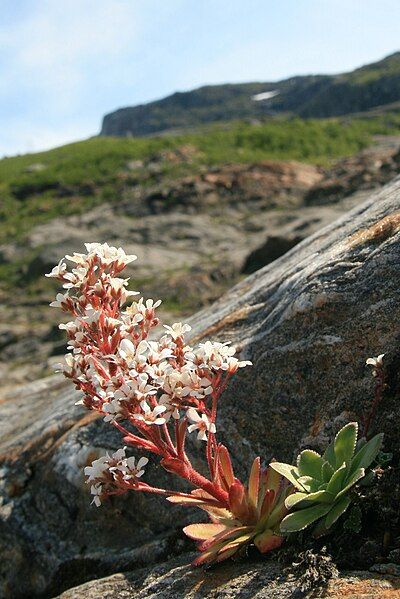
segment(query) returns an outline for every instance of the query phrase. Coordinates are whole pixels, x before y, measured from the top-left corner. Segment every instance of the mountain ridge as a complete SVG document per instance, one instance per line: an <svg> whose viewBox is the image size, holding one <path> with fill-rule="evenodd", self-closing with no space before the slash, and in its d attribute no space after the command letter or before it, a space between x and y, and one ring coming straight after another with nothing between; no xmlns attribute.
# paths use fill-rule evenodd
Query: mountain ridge
<svg viewBox="0 0 400 599"><path fill-rule="evenodd" d="M280 115L290 115L308 118L321 118L362 112L400 100L400 52L396 52L378 61L360 67L348 73L341 73L337 75L312 75L296 76L274 82L229 83L220 85L208 85L184 92L177 92L155 101L130 107L123 107L105 115L103 119L100 136L145 136L212 123L244 119L263 119ZM264 98L260 96L276 92Z"/></svg>

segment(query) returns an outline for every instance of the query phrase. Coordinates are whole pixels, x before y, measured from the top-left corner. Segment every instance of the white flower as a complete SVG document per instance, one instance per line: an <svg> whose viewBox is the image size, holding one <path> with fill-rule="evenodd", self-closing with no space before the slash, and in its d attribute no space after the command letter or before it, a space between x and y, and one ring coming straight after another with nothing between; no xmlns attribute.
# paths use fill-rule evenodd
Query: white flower
<svg viewBox="0 0 400 599"><path fill-rule="evenodd" d="M173 353L172 348L168 347L164 347L162 348L158 342L150 341L148 343L149 352L148 355L148 360L150 364L156 364L165 359L173 357Z"/></svg>
<svg viewBox="0 0 400 599"><path fill-rule="evenodd" d="M110 459L118 461L125 457L126 446L124 447L119 449L114 453L112 454L112 458Z"/></svg>
<svg viewBox="0 0 400 599"><path fill-rule="evenodd" d="M185 333L190 331L191 329L190 325L178 322L173 324L171 325L173 326L164 325L164 327L168 332L173 339L175 340L179 337L183 337Z"/></svg>
<svg viewBox="0 0 400 599"><path fill-rule="evenodd" d="M145 341L141 341L136 347L130 339L124 338L120 343L118 351L119 355L130 365L134 363L146 363L146 358L145 353L148 348L148 343Z"/></svg>
<svg viewBox="0 0 400 599"><path fill-rule="evenodd" d="M162 302L161 301L161 300L154 301L153 299L147 299L145 303L145 306L147 310L154 310L160 306Z"/></svg>
<svg viewBox="0 0 400 599"><path fill-rule="evenodd" d="M95 256L99 257L102 263L106 265L109 265L113 263L117 263L121 265L126 265L131 262L137 259L137 255L127 255L123 249L110 246L106 243L102 244L98 243L85 243L86 249L88 253L87 259Z"/></svg>
<svg viewBox="0 0 400 599"><path fill-rule="evenodd" d="M224 370L226 369L230 374L234 374L238 369L249 365L253 365L251 361L240 361L236 358L232 357L227 360L227 361L226 365L221 366L221 369Z"/></svg>
<svg viewBox="0 0 400 599"><path fill-rule="evenodd" d="M215 342L207 341L207 342L199 344L199 348L195 354L195 361L201 368L209 368L215 370L227 371L231 374L237 371L237 369L251 364L251 361L239 361L237 358L233 357L236 352L235 348L226 343Z"/></svg>
<svg viewBox="0 0 400 599"><path fill-rule="evenodd" d="M65 303L69 296L68 297L68 293L63 294L61 293L57 293L56 298L56 300L55 300L49 304L51 308L52 307L62 308L62 304Z"/></svg>
<svg viewBox="0 0 400 599"><path fill-rule="evenodd" d="M120 415L122 410L122 406L120 404L118 399L114 399L107 403L103 404L102 411L107 414L104 418L104 422L112 422L118 419Z"/></svg>
<svg viewBox="0 0 400 599"><path fill-rule="evenodd" d="M134 417L137 420L143 421L148 425L162 425L166 423L166 418L160 415L166 411L166 405L158 405L152 410L146 401L141 401L140 405L143 411L143 414L135 414Z"/></svg>
<svg viewBox="0 0 400 599"><path fill-rule="evenodd" d="M86 477L87 475L89 482L97 479L101 479L103 475L108 469L108 456L103 456L93 461L91 466L84 467L84 473Z"/></svg>
<svg viewBox="0 0 400 599"><path fill-rule="evenodd" d="M151 385L148 385L148 375L145 373L141 373L131 380L126 381L120 388L115 391L114 398L120 401L128 401L132 399L137 402L142 401L151 395L155 395L157 393L157 389Z"/></svg>
<svg viewBox="0 0 400 599"><path fill-rule="evenodd" d="M78 335L77 331L78 329L78 325L76 321L69 321L71 322L64 323L60 323L57 327L61 330L66 330L68 333L73 334L76 336Z"/></svg>
<svg viewBox="0 0 400 599"><path fill-rule="evenodd" d="M101 505L102 485L100 484L96 484L91 486L91 494L95 496L94 497L92 503L94 503L97 508Z"/></svg>
<svg viewBox="0 0 400 599"><path fill-rule="evenodd" d="M381 354L376 357L366 359L366 363L367 365L371 365L373 367L372 374L374 377L378 376L379 371L383 368L383 358L386 354Z"/></svg>
<svg viewBox="0 0 400 599"><path fill-rule="evenodd" d="M128 480L132 478L140 478L145 472L144 468L147 464L149 460L145 457L141 457L136 464L135 457L128 457L124 462L121 469L124 473L123 480Z"/></svg>
<svg viewBox="0 0 400 599"><path fill-rule="evenodd" d="M127 286L129 280L122 278L117 277L113 277L108 279L108 282L114 291L119 291L123 288Z"/></svg>
<svg viewBox="0 0 400 599"><path fill-rule="evenodd" d="M211 383L209 379L205 377L201 378L197 373L192 370L188 370L182 372L182 382L185 386L185 389L189 389L189 394L199 399L211 394L213 390Z"/></svg>
<svg viewBox="0 0 400 599"><path fill-rule="evenodd" d="M211 433L216 433L216 428L215 424L211 422L206 414L199 415L197 411L193 408L189 408L187 411L187 416L192 423L188 428L188 432L190 433L197 429L199 431L197 438L201 440L207 441L207 431Z"/></svg>
<svg viewBox="0 0 400 599"><path fill-rule="evenodd" d="M66 271L66 264L63 262L64 258L62 258L58 264L54 267L50 273L45 274L46 277L54 277L56 278L62 276Z"/></svg>
<svg viewBox="0 0 400 599"><path fill-rule="evenodd" d="M370 358L367 359L366 362L367 365L371 365L376 368L381 368L383 365L383 358L385 354L381 354L376 357Z"/></svg>
<svg viewBox="0 0 400 599"><path fill-rule="evenodd" d="M71 289L75 287L78 288L83 284L87 275L87 267L80 267L72 270L71 274L67 272L64 276L64 280L70 281L64 284L63 283L63 288L67 289Z"/></svg>
<svg viewBox="0 0 400 599"><path fill-rule="evenodd" d="M80 321L90 325L98 322L100 317L102 313L100 309L95 310L92 306L88 306L85 310L85 316L84 316L77 320Z"/></svg>
<svg viewBox="0 0 400 599"><path fill-rule="evenodd" d="M77 253L75 251L71 257L71 255L67 255L64 257L68 260L73 262L77 264L85 264L86 260L86 255L81 253Z"/></svg>
<svg viewBox="0 0 400 599"><path fill-rule="evenodd" d="M69 353L65 354L64 358L65 360L64 364L60 364L61 368L65 375L66 374L71 375L74 370L76 365L75 362L75 358L73 354ZM55 365L58 366L60 365Z"/></svg>
<svg viewBox="0 0 400 599"><path fill-rule="evenodd" d="M160 397L159 404L165 406L166 410L164 413L164 416L167 422L169 421L171 417L176 420L180 419L179 406L179 401L172 399L168 394L164 394Z"/></svg>

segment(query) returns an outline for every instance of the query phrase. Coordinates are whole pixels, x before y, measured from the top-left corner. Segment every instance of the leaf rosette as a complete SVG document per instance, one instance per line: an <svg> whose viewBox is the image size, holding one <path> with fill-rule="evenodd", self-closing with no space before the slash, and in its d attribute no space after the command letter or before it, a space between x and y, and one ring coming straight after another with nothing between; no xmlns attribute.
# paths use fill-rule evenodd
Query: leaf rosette
<svg viewBox="0 0 400 599"><path fill-rule="evenodd" d="M357 444L358 428L357 423L351 422L343 427L338 433L323 455L308 449L301 452L297 459L296 466L278 462L272 462L270 467L283 476L295 487L296 491L285 499L286 508L291 511L282 521L280 529L282 533L291 533L300 531L316 523L312 534L317 537L327 534L335 523L344 513L351 503L353 496L352 492L355 486L361 483L366 483L373 474L369 469L376 458L382 446L383 434L376 435L369 442L361 438Z"/></svg>

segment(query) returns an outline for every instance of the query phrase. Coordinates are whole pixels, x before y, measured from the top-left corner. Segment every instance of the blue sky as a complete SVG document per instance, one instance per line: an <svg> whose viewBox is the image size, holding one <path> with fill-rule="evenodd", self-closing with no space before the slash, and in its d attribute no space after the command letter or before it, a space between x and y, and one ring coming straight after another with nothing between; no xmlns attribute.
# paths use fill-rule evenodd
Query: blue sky
<svg viewBox="0 0 400 599"><path fill-rule="evenodd" d="M162 97L177 90L185 90L211 83L274 80L297 74L342 72L381 58L400 49L400 0L1 0L0 41L0 156L44 149L97 134L103 114L122 106L133 105Z"/></svg>

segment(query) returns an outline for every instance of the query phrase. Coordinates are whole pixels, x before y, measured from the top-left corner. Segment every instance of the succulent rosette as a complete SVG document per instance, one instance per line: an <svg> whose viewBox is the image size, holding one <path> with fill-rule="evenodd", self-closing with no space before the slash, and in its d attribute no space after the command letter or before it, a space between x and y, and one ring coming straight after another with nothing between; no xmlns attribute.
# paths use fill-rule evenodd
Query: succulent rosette
<svg viewBox="0 0 400 599"><path fill-rule="evenodd" d="M295 487L296 492L287 497L285 504L292 511L281 521L281 533L298 532L317 522L313 532L314 536L321 536L329 531L333 525L345 512L351 503L353 498L352 493L356 485L366 481L372 473L370 469L382 446L383 434L378 434L368 441L361 439L357 444L358 428L357 423L351 422L342 428L322 456L317 452L307 449L300 453L295 466L290 464L275 462L271 464L272 468L286 478Z"/></svg>

